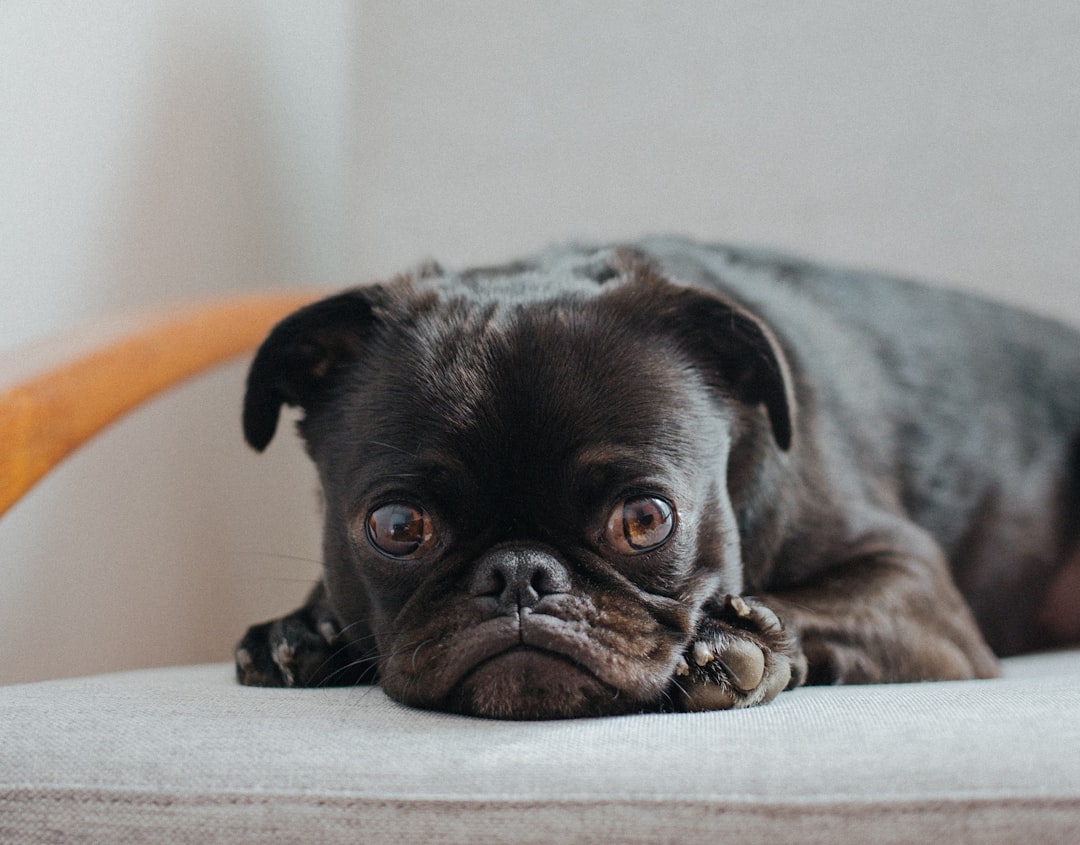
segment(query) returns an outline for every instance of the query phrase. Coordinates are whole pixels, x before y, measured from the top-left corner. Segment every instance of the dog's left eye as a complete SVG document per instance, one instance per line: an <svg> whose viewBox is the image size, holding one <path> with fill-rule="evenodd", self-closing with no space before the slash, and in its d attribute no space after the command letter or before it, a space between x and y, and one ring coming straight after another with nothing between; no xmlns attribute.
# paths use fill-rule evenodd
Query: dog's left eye
<svg viewBox="0 0 1080 845"><path fill-rule="evenodd" d="M656 548L665 543L673 535L675 524L675 511L672 505L663 499L649 495L628 499L616 506L609 518L606 530L606 538L617 550L625 554L640 554Z"/></svg>
<svg viewBox="0 0 1080 845"><path fill-rule="evenodd" d="M375 549L388 556L398 558L409 558L417 556L430 548L434 541L435 534L431 519L424 511L411 505L400 503L391 503L374 509L369 513L366 524L367 539Z"/></svg>

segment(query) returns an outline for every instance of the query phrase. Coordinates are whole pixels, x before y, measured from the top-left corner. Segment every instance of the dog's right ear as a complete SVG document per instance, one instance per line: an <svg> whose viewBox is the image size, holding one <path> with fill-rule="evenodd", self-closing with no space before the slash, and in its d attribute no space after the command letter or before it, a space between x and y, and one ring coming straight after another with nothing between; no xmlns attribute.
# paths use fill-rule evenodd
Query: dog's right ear
<svg viewBox="0 0 1080 845"><path fill-rule="evenodd" d="M263 451L274 437L282 405L298 406L308 410L325 396L344 367L357 359L376 319L371 288L358 288L308 305L282 320L271 332L257 352L248 374L243 413L243 427L246 440L256 450Z"/></svg>

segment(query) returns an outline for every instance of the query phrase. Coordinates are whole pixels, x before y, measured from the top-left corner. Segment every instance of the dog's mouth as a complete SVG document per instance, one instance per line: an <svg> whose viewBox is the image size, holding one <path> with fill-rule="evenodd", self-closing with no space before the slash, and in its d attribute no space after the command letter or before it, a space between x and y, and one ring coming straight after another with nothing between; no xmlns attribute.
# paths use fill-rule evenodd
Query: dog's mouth
<svg viewBox="0 0 1080 845"><path fill-rule="evenodd" d="M465 674L446 699L447 709L470 714L500 718L533 719L574 717L582 715L586 702L618 701L618 691L602 682L593 672L563 654L519 644L483 661Z"/></svg>
<svg viewBox="0 0 1080 845"><path fill-rule="evenodd" d="M475 624L417 648L413 654L387 663L382 683L387 692L407 703L434 709L495 718L542 719L616 714L644 707L665 689L668 670L667 648L653 660L626 653L586 624L524 609L517 614L497 617Z"/></svg>

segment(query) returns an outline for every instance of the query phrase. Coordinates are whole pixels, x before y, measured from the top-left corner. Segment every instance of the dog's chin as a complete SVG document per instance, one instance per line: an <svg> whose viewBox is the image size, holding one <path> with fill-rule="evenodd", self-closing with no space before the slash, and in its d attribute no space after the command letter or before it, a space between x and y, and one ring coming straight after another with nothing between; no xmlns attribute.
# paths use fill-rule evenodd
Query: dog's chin
<svg viewBox="0 0 1080 845"><path fill-rule="evenodd" d="M604 683L585 668L555 653L523 646L509 650L483 661L464 676L444 702L442 709L478 717L530 720L571 718L624 713L630 703L614 688Z"/></svg>

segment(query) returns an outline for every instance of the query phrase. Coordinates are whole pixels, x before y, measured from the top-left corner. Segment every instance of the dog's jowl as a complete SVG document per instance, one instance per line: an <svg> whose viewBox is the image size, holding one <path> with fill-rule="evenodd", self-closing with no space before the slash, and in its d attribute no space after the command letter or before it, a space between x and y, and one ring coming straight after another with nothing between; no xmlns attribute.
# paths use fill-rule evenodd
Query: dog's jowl
<svg viewBox="0 0 1080 845"><path fill-rule="evenodd" d="M996 658L1080 636L1080 332L971 297L870 274L835 270L773 254L654 238L629 246L559 249L506 266L447 273L436 266L386 283L351 289L303 309L278 324L259 350L249 374L243 425L248 442L261 451L274 436L282 404L301 407L300 435L318 469L325 498L324 575L305 605L290 616L251 628L236 651L239 679L253 685L380 684L388 695L414 706L492 717L541 718L753 706L802 683L857 683L992 677Z"/></svg>

